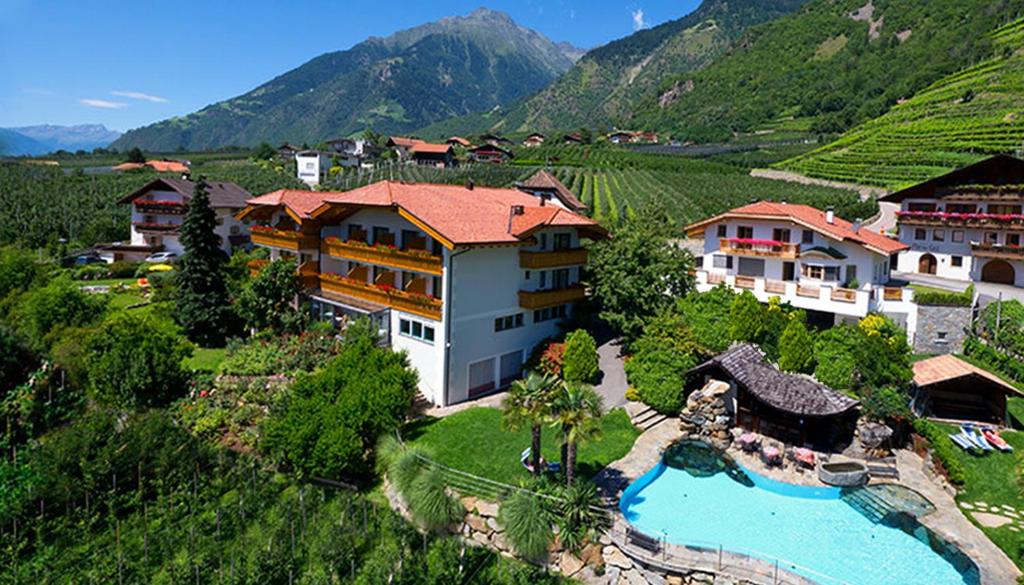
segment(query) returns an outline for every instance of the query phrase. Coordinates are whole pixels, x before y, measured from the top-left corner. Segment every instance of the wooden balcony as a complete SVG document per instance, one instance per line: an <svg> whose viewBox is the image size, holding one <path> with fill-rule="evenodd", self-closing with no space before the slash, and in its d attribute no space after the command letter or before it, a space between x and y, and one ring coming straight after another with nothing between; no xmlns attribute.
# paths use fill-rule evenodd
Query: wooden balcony
<svg viewBox="0 0 1024 585"><path fill-rule="evenodd" d="M320 266L319 262L313 261L307 261L298 267L297 274L301 286L307 289L314 289L318 287L319 281Z"/></svg>
<svg viewBox="0 0 1024 585"><path fill-rule="evenodd" d="M321 273L320 278L320 288L324 291L352 297L404 311L434 320L441 320L443 301L410 291L403 291L385 286L376 286L371 284L329 273Z"/></svg>
<svg viewBox="0 0 1024 585"><path fill-rule="evenodd" d="M972 255L985 258L995 258L1009 260L1024 260L1024 247L1018 246L1011 246L977 242L971 242Z"/></svg>
<svg viewBox="0 0 1024 585"><path fill-rule="evenodd" d="M749 276L740 275L736 275L734 280L736 288L749 289L754 289L755 285L755 277Z"/></svg>
<svg viewBox="0 0 1024 585"><path fill-rule="evenodd" d="M851 303L855 303L857 299L857 291L853 289L841 288L834 288L831 293L831 299L834 301Z"/></svg>
<svg viewBox="0 0 1024 585"><path fill-rule="evenodd" d="M251 230L251 240L253 244L263 246L296 251L301 250L316 250L319 246L319 236L316 234L254 226Z"/></svg>
<svg viewBox="0 0 1024 585"><path fill-rule="evenodd" d="M795 259L799 256L800 244L782 242L771 240L757 240L737 238L720 238L720 251L724 254L744 256L766 257L788 259Z"/></svg>
<svg viewBox="0 0 1024 585"><path fill-rule="evenodd" d="M1020 214L959 213L931 212L897 212L898 224L912 226L957 227L987 227L995 229L1018 231L1024 231L1024 215Z"/></svg>
<svg viewBox="0 0 1024 585"><path fill-rule="evenodd" d="M140 233L149 233L170 234L177 233L181 227L181 224L157 222L133 222L132 224L135 230Z"/></svg>
<svg viewBox="0 0 1024 585"><path fill-rule="evenodd" d="M519 251L520 267L526 269L542 269L555 267L579 265L586 264L588 257L586 249L582 248L567 249L541 252Z"/></svg>
<svg viewBox="0 0 1024 585"><path fill-rule="evenodd" d="M766 279L765 284L765 291L769 293L780 294L786 294L786 282L777 280L770 279Z"/></svg>
<svg viewBox="0 0 1024 585"><path fill-rule="evenodd" d="M820 288L812 286L798 285L796 293L798 296L814 298L818 298L820 295Z"/></svg>
<svg viewBox="0 0 1024 585"><path fill-rule="evenodd" d="M137 200L133 201L135 209L142 213L161 215L184 215L187 210L186 204L176 201L146 200Z"/></svg>
<svg viewBox="0 0 1024 585"><path fill-rule="evenodd" d="M573 285L566 288L534 291L519 291L519 306L526 309L539 309L573 302L585 299L585 288L581 285Z"/></svg>
<svg viewBox="0 0 1024 585"><path fill-rule="evenodd" d="M321 247L321 252L337 258L352 260L406 270L437 275L442 275L442 257L423 250L401 250L384 246L371 246L361 242L353 241L343 241L333 237L322 242Z"/></svg>

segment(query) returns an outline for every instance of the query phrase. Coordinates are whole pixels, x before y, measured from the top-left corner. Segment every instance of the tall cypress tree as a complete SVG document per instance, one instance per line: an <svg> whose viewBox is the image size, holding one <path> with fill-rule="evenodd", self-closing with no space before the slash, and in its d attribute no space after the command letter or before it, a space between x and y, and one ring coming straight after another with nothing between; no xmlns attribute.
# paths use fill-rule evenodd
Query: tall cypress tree
<svg viewBox="0 0 1024 585"><path fill-rule="evenodd" d="M206 182L201 176L195 187L181 230L180 237L184 250L177 277L177 297L175 317L189 339L203 346L219 345L223 343L227 335L227 329L231 324L228 292L226 287L225 258L220 248L219 239L215 232L216 216L210 205Z"/></svg>

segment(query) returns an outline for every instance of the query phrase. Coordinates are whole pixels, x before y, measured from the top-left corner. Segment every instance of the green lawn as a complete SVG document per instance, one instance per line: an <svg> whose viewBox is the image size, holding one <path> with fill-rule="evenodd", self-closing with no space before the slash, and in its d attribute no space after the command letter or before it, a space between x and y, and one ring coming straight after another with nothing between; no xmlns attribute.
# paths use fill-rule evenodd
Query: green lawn
<svg viewBox="0 0 1024 585"><path fill-rule="evenodd" d="M521 452L530 445L530 429L524 429L512 434L501 429L501 411L497 408L475 407L441 419L430 418L413 422L403 433L403 439L429 447L439 463L474 474L510 484L529 477L529 472L523 468L519 460ZM581 475L589 478L605 466L628 453L639 433L624 410L617 409L602 417L602 438L581 446L578 453L578 470ZM550 461L559 461L559 451L556 441L556 429L545 425L542 433L544 457Z"/></svg>
<svg viewBox="0 0 1024 585"><path fill-rule="evenodd" d="M137 278L120 278L118 279L109 279L87 280L76 281L81 286L110 286L119 285L132 286L137 284Z"/></svg>
<svg viewBox="0 0 1024 585"><path fill-rule="evenodd" d="M1000 506L1006 504L1012 506L1019 511L1024 511L1024 491L1016 478L1022 464L1017 453L1024 452L1024 432L1005 431L1000 434L1014 447L1015 452L1005 453L995 451L979 456L968 454L956 446L955 450L956 456L963 464L965 469L966 481L956 497L957 501L973 504L980 501L992 505ZM1001 528L981 528L995 544L1005 551L1009 558L1024 568L1021 555L1024 550L1024 532L1015 532L1010 530L1007 524ZM949 433L958 432L954 425L937 424ZM1011 399L1017 408L1021 409L1020 399Z"/></svg>
<svg viewBox="0 0 1024 585"><path fill-rule="evenodd" d="M190 369L199 371L214 372L221 362L225 359L226 353L226 348L205 348L197 347L193 355L189 358L185 360L185 366Z"/></svg>

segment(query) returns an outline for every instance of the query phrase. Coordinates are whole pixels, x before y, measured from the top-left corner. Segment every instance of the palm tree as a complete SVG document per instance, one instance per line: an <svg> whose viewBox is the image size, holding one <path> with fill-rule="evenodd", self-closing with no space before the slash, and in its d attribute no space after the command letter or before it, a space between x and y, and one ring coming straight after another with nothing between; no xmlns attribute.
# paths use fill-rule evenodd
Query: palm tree
<svg viewBox="0 0 1024 585"><path fill-rule="evenodd" d="M502 405L503 412L502 423L506 429L515 432L527 424L531 426L532 439L531 446L532 468L533 475L539 475L541 471L540 461L541 457L541 429L550 411L552 393L556 380L548 375L533 371L525 379L514 381Z"/></svg>
<svg viewBox="0 0 1024 585"><path fill-rule="evenodd" d="M567 485L572 485L574 479L577 447L579 443L596 438L600 433L599 421L603 405L601 396L589 385L578 382L569 382L563 381L556 392L552 408L553 425L557 426L561 431L563 443L562 466L565 471Z"/></svg>

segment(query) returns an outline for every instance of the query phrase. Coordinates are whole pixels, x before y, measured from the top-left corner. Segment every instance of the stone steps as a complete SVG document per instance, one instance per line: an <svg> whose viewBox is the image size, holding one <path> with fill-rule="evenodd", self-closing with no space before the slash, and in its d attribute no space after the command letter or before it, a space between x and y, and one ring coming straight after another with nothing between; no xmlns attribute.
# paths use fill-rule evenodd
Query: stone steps
<svg viewBox="0 0 1024 585"><path fill-rule="evenodd" d="M630 413L630 419L632 424L643 432L651 429L665 421L668 417L659 413L645 405L641 408L637 409Z"/></svg>

